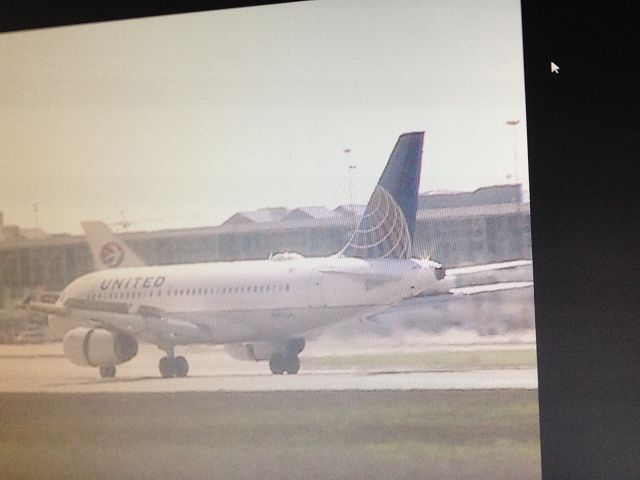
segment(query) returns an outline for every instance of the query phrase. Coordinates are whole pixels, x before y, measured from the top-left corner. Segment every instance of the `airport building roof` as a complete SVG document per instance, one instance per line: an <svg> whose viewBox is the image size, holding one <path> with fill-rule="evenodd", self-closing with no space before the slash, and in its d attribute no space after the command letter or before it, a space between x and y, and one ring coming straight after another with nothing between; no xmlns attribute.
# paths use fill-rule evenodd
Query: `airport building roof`
<svg viewBox="0 0 640 480"><path fill-rule="evenodd" d="M348 216L352 217L355 216L359 217L363 215L366 209L366 205L358 205L353 204L349 205L340 205L333 210L338 214L344 216Z"/></svg>
<svg viewBox="0 0 640 480"><path fill-rule="evenodd" d="M325 207L301 207L290 211L283 219L284 221L291 220L321 219L324 219L334 217L338 215L338 213Z"/></svg>
<svg viewBox="0 0 640 480"><path fill-rule="evenodd" d="M342 205L332 210L322 207L302 207L291 210L283 207L261 209L253 211L236 213L220 225L215 226L147 231L123 232L118 234L126 241L144 238L156 238L179 237L185 235L213 235L229 233L239 233L255 231L301 229L325 226L329 224L340 226L352 226L354 222L365 210L365 205ZM450 194L420 194L417 216L418 221L453 219L467 217L498 216L518 213L529 214L529 204L516 203L520 189L520 185L500 185L478 189L473 192L461 192ZM43 231L25 235L33 229L20 229L18 234L12 230L12 235L0 236L0 249L62 245L69 245L86 242L83 235L56 234L47 236Z"/></svg>
<svg viewBox="0 0 640 480"><path fill-rule="evenodd" d="M483 187L471 192L429 192L419 196L418 209L446 208L496 204L516 203L522 201L521 184L510 184L508 185L499 185Z"/></svg>
<svg viewBox="0 0 640 480"><path fill-rule="evenodd" d="M264 208L253 211L249 211L239 212L233 215L222 224L224 225L229 225L247 223L262 223L278 221L282 219L289 213L289 209L282 207L277 207L273 208Z"/></svg>

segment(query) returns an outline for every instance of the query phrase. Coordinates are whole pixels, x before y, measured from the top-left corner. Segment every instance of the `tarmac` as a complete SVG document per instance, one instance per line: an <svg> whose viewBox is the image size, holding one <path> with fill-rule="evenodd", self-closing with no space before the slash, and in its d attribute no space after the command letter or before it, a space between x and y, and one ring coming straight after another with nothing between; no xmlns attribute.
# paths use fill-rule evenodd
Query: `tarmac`
<svg viewBox="0 0 640 480"><path fill-rule="evenodd" d="M39 345L0 345L0 392L73 392L78 393L137 392L233 391L252 392L280 391L395 390L471 390L494 389L537 389L537 370L533 368L515 368L484 370L446 371L407 371L395 368L380 370L363 368L346 370L335 369L323 370L305 370L304 363L305 351L301 356L300 374L277 376L270 373L266 362L244 362L232 359L219 347L196 346L182 347L177 354L186 356L190 365L189 377L160 379L157 363L162 354L155 346L141 345L138 355L130 361L117 367L117 377L109 379L101 379L96 368L75 366L62 356L62 347L60 343ZM492 349L491 345L475 346L434 347L445 349Z"/></svg>

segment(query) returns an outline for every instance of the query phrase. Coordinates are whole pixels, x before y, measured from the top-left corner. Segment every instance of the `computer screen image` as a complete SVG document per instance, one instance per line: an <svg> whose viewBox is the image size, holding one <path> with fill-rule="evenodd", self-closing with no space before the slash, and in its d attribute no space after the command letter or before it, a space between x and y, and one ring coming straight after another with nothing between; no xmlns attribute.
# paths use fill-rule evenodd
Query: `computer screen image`
<svg viewBox="0 0 640 480"><path fill-rule="evenodd" d="M540 454L525 98L520 5L516 2L489 3L373 2L365 9L355 3L311 2L182 14L3 34L0 40L3 122L0 142L9 159L1 179L0 283L3 312L0 388L14 419L2 468L20 475L146 475L239 478L296 476L354 478L540 478ZM72 447L56 448L55 438Z"/></svg>

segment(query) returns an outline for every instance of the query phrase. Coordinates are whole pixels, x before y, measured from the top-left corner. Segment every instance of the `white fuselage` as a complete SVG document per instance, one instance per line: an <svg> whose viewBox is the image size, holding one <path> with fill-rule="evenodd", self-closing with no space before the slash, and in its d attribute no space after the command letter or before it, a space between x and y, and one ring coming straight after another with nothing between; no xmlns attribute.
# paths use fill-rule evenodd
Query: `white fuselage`
<svg viewBox="0 0 640 480"><path fill-rule="evenodd" d="M139 313L150 308L159 310L163 318L187 321L201 328L203 334L195 341L205 343L226 343L267 340L291 337L335 322L366 317L381 312L405 299L436 288L434 269L419 260L363 259L333 256L318 258L287 258L276 260L223 262L128 268L97 271L80 277L69 284L58 301L59 305L69 306L76 302L85 302L89 305L119 306L119 313ZM50 320L52 329L60 334L88 320L82 315L64 318L53 315ZM132 333L145 337L141 327L131 327Z"/></svg>

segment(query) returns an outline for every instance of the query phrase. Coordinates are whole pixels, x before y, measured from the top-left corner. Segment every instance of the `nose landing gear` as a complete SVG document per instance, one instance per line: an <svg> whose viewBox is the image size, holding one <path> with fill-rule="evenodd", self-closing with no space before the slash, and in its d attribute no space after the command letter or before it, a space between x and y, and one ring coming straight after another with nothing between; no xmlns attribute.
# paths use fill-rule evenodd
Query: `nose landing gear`
<svg viewBox="0 0 640 480"><path fill-rule="evenodd" d="M101 377L104 378L111 378L115 377L116 373L116 367L114 366L106 366L102 367L99 367L99 372Z"/></svg>

